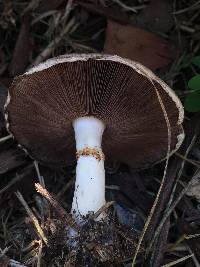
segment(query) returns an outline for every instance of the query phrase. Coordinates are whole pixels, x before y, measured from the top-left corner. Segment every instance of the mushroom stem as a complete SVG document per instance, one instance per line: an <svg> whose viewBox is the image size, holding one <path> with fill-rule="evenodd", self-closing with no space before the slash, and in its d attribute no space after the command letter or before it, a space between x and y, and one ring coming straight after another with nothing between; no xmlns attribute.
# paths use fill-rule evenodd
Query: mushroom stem
<svg viewBox="0 0 200 267"><path fill-rule="evenodd" d="M102 137L105 127L102 121L96 118L92 117L83 117L76 119L73 123L75 134L77 154L76 181L75 185L75 189L72 206L72 212L78 221L82 221L83 217L91 212L95 212L99 210L105 203L105 179L104 160L104 156L101 149L101 145Z"/></svg>

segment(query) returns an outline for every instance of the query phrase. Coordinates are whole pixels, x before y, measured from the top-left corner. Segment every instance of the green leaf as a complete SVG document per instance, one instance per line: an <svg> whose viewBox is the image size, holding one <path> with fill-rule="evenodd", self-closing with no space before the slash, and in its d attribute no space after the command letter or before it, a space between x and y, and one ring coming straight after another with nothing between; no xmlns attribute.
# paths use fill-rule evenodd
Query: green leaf
<svg viewBox="0 0 200 267"><path fill-rule="evenodd" d="M197 57L193 57L191 61L192 63L198 67L200 67L200 56L195 56Z"/></svg>
<svg viewBox="0 0 200 267"><path fill-rule="evenodd" d="M195 76L190 79L188 83L188 87L191 89L196 90L200 90L200 75L199 74Z"/></svg>
<svg viewBox="0 0 200 267"><path fill-rule="evenodd" d="M200 90L195 92L194 92L188 95L185 100L184 104L185 110L189 111L190 112L196 112L200 111Z"/></svg>

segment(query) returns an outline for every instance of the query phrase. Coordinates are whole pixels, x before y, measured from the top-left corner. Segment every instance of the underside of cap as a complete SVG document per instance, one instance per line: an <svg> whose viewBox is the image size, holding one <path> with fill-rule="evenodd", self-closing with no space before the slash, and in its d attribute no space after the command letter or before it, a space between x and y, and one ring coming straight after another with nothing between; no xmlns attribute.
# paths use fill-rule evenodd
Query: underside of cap
<svg viewBox="0 0 200 267"><path fill-rule="evenodd" d="M93 116L103 121L106 127L103 137L103 150L107 159L117 160L131 165L136 168L146 167L166 157L168 145L168 133L166 121L162 109L158 100L157 93L160 95L170 123L171 133L171 153L178 149L184 138L182 123L184 115L183 108L180 101L172 90L149 70L140 64L132 61L115 56L96 54L70 54L51 59L31 69L23 75L16 78L9 91L10 95L7 100L5 112L9 130L23 147L29 152L31 156L46 164L66 165L75 161L75 142L72 122L79 117Z"/></svg>
<svg viewBox="0 0 200 267"><path fill-rule="evenodd" d="M132 68L140 74L146 77L150 80L159 82L162 86L164 90L168 93L175 103L177 107L179 110L179 121L180 125L183 121L184 117L184 110L181 102L172 89L163 81L158 77L149 69L144 66L138 62L133 61L125 58L120 57L116 55L101 54L97 54L93 53L94 54L67 54L52 58L51 58L44 62L40 64L29 69L25 74L30 74L47 69L58 64L69 62L84 61L90 60L90 59L107 61L112 61L121 63L131 67Z"/></svg>

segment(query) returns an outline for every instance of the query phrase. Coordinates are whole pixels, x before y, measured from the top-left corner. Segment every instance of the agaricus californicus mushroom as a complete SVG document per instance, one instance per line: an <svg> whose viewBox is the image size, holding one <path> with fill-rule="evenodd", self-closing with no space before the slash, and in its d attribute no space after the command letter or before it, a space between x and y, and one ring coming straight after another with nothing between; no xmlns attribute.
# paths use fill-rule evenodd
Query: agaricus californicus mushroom
<svg viewBox="0 0 200 267"><path fill-rule="evenodd" d="M8 128L18 142L32 157L45 164L55 164L66 165L74 162L77 156L76 179L72 210L79 219L91 212L95 212L105 204L105 183L104 154L107 160L119 161L130 165L135 168L145 168L165 158L169 147L169 125L170 127L170 155L178 149L184 138L184 133L181 125L183 120L184 114L181 103L173 91L149 70L140 64L117 56L98 54L69 54L47 60L47 61L32 68L24 74L15 79L10 89L5 110Z"/></svg>

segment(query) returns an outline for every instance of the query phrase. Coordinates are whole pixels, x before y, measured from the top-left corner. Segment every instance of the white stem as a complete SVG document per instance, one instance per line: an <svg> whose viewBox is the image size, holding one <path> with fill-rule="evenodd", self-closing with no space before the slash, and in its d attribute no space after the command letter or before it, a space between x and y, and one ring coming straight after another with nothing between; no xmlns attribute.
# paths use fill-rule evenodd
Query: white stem
<svg viewBox="0 0 200 267"><path fill-rule="evenodd" d="M101 208L105 203L105 179L104 160L102 157L100 160L91 155L80 155L77 162L76 173L76 179L74 196L72 206L72 212L79 221L81 221L82 217L86 215L91 212L95 212ZM101 151L101 144L103 132L105 128L104 124L99 120L93 117L83 117L77 119L73 122L74 132L75 130L76 147L77 151L81 151L85 148L97 149L97 151Z"/></svg>

